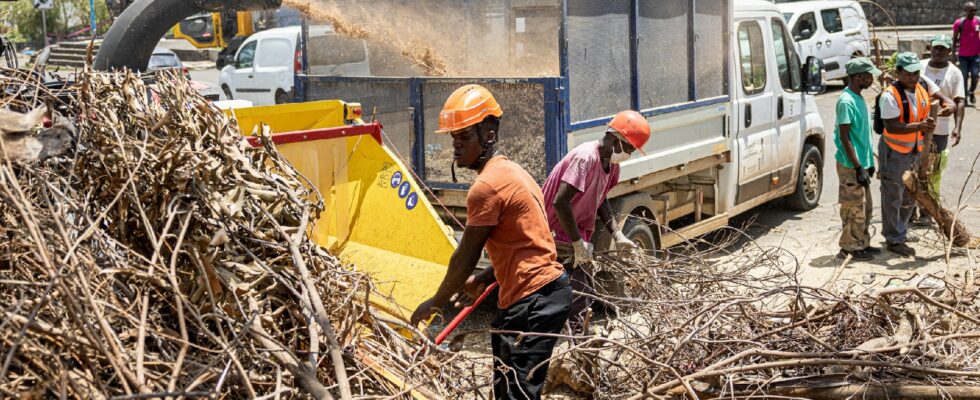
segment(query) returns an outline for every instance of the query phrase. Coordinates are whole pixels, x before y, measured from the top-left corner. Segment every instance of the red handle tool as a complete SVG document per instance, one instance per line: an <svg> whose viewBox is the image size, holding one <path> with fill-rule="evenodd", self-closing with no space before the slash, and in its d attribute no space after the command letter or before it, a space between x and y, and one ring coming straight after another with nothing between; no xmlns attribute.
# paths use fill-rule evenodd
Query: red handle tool
<svg viewBox="0 0 980 400"><path fill-rule="evenodd" d="M499 285L496 281L486 288L484 292L477 298L473 304L464 308L450 323L436 338L434 342L437 346L442 344L445 340L461 323L474 310L480 305L491 292L493 290Z"/></svg>

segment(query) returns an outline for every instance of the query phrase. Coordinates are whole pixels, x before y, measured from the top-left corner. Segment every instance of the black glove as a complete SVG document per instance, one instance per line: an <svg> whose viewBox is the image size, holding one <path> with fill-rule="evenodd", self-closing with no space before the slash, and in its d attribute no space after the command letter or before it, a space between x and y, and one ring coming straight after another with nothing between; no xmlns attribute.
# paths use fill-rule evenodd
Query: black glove
<svg viewBox="0 0 980 400"><path fill-rule="evenodd" d="M872 178L874 178L876 173L876 169L875 167L871 167L867 169L868 176Z"/></svg>
<svg viewBox="0 0 980 400"><path fill-rule="evenodd" d="M871 183L871 180L867 170L859 167L860 168L856 168L856 175L857 181L860 185L865 187L869 187Z"/></svg>

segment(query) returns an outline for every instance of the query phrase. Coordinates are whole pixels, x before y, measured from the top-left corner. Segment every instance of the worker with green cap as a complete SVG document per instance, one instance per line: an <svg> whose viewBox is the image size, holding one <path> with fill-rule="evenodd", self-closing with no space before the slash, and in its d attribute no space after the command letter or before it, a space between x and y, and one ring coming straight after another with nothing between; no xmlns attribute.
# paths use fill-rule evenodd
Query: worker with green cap
<svg viewBox="0 0 980 400"><path fill-rule="evenodd" d="M955 101L955 110L952 117L942 117L937 119L931 151L934 155L934 166L929 185L930 193L938 200L940 196L940 186L943 173L948 163L949 147L954 147L959 144L966 105L966 97L964 85L964 77L961 71L948 60L951 55L952 39L949 34L939 34L931 40L931 59L921 61L923 66L922 74L924 78L933 82L940 88L940 92ZM928 226L932 224L932 218L927 214L922 214L917 221L918 225Z"/></svg>
<svg viewBox="0 0 980 400"><path fill-rule="evenodd" d="M903 183L903 174L911 169L925 148L924 134L936 128L936 120L930 116L930 104L933 97L941 99L943 106L939 116L950 116L956 104L940 90L933 80L919 79L923 66L916 53L904 52L896 56L897 80L884 89L877 102L878 116L883 126L878 156L880 166L883 233L888 251L906 257L915 257L916 251L906 243L912 241L908 233L908 223L914 210L914 203Z"/></svg>
<svg viewBox="0 0 980 400"><path fill-rule="evenodd" d="M835 143L837 148L835 157L839 184L839 200L842 223L842 232L839 242L841 249L837 257L865 261L872 260L882 249L871 246L870 224L872 216L873 205L870 186L875 167L870 120L867 104L861 94L863 90L870 88L881 72L868 58L860 57L849 61L845 66L848 77L848 85L839 96L836 105Z"/></svg>

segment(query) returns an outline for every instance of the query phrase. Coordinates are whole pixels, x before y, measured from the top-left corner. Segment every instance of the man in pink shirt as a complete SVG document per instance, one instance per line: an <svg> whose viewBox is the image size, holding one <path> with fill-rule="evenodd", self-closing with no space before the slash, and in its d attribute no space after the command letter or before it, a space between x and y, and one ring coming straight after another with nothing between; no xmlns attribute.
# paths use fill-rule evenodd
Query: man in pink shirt
<svg viewBox="0 0 980 400"><path fill-rule="evenodd" d="M953 26L953 44L952 53L959 55L959 67L964 77L964 86L967 96L967 103L976 106L975 93L980 75L980 19L976 17L977 7L973 1L964 4L965 17L957 20ZM959 46L959 51L957 54L957 46Z"/></svg>
<svg viewBox="0 0 980 400"><path fill-rule="evenodd" d="M571 284L574 291L594 295L593 282L589 265L593 259L590 241L595 228L597 215L612 235L616 249L633 248L638 246L623 234L616 221L606 196L619 181L619 163L628 160L634 151L642 148L650 137L650 128L646 119L636 111L623 111L613 118L602 140L586 142L572 149L554 168L543 187L544 198L549 225L555 236L559 260L571 274ZM569 320L574 330L580 330L584 311L592 305L592 298L588 296L575 296L572 304Z"/></svg>

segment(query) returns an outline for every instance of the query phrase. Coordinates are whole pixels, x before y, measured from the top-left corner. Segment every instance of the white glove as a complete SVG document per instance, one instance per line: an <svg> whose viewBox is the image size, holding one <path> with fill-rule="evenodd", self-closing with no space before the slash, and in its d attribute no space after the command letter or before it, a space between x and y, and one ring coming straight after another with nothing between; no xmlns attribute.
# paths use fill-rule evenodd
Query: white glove
<svg viewBox="0 0 980 400"><path fill-rule="evenodd" d="M616 251L638 249L639 247L635 242L629 239L624 235L622 231L616 231L613 235L613 241Z"/></svg>
<svg viewBox="0 0 980 400"><path fill-rule="evenodd" d="M589 263L593 261L593 247L591 243L587 243L582 240L579 240L573 243L574 253L574 265L578 266L584 264Z"/></svg>

